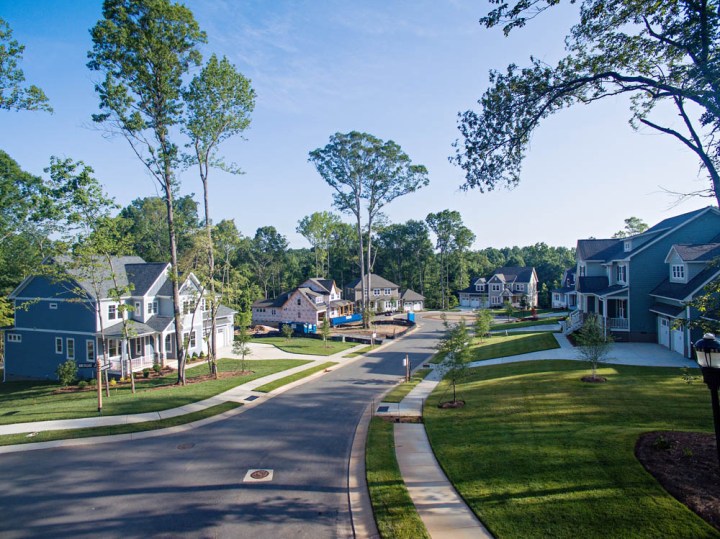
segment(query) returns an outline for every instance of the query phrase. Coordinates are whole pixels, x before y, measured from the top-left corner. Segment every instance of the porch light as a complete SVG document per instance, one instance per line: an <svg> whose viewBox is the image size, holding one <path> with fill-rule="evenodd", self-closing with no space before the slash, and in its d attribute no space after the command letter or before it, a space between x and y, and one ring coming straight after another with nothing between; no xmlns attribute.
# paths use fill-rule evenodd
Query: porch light
<svg viewBox="0 0 720 539"><path fill-rule="evenodd" d="M703 337L694 344L696 360L700 367L703 375L703 379L711 393L711 398L718 456L718 460L720 464L720 402L718 396L718 390L720 387L720 341L711 333L705 333Z"/></svg>

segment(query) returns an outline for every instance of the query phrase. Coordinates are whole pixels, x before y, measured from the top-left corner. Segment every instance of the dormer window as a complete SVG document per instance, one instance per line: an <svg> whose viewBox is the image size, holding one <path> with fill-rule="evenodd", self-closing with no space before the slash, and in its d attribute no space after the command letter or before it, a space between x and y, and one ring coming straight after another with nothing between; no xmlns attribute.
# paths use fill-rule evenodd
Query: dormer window
<svg viewBox="0 0 720 539"><path fill-rule="evenodd" d="M586 275L586 269L585 265L580 265L579 268L579 274L581 277Z"/></svg>
<svg viewBox="0 0 720 539"><path fill-rule="evenodd" d="M624 243L624 252L628 252L632 250L632 241L630 240L625 240Z"/></svg>
<svg viewBox="0 0 720 539"><path fill-rule="evenodd" d="M685 265L671 265L671 272L672 280L677 281L685 281Z"/></svg>
<svg viewBox="0 0 720 539"><path fill-rule="evenodd" d="M481 284L477 284L479 285L476 285L476 291L480 292L484 291L485 286Z"/></svg>

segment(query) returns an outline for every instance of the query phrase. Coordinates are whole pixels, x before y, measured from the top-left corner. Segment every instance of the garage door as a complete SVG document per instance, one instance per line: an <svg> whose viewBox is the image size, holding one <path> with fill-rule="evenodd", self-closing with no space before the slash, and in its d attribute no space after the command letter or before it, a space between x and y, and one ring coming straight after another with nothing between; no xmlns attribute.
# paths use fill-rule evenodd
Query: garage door
<svg viewBox="0 0 720 539"><path fill-rule="evenodd" d="M471 300L470 306L474 308L479 308L480 306L480 302L479 298L475 298Z"/></svg>
<svg viewBox="0 0 720 539"><path fill-rule="evenodd" d="M674 328L670 333L672 348L672 350L683 355L685 354L684 339L684 331L681 329L675 330Z"/></svg>
<svg viewBox="0 0 720 539"><path fill-rule="evenodd" d="M670 342L669 319L662 317L658 317L658 343L661 345L670 348Z"/></svg>
<svg viewBox="0 0 720 539"><path fill-rule="evenodd" d="M217 332L216 344L217 348L224 347L225 345L225 333L224 329L218 329Z"/></svg>

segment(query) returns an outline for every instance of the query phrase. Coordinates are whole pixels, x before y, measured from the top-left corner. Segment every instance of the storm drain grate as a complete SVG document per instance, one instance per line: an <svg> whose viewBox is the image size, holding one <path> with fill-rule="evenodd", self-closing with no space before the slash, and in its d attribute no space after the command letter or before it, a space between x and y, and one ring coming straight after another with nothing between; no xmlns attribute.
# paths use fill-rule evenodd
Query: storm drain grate
<svg viewBox="0 0 720 539"><path fill-rule="evenodd" d="M253 401L259 398L259 397L255 395L252 395L247 397L243 400L248 401Z"/></svg>
<svg viewBox="0 0 720 539"><path fill-rule="evenodd" d="M384 412L388 412L389 410L389 406L379 406L377 410L378 413Z"/></svg>
<svg viewBox="0 0 720 539"><path fill-rule="evenodd" d="M274 473L273 469L250 469L246 474L242 482L267 482L272 481Z"/></svg>

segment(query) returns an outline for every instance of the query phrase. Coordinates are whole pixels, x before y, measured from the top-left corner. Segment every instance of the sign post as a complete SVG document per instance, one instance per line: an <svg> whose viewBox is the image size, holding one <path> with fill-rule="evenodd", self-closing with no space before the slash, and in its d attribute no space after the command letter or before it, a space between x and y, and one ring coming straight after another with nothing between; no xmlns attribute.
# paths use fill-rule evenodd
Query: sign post
<svg viewBox="0 0 720 539"><path fill-rule="evenodd" d="M403 366L405 367L406 373L405 371L405 376L406 382L410 382L410 362L408 354L407 353L403 361Z"/></svg>

